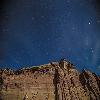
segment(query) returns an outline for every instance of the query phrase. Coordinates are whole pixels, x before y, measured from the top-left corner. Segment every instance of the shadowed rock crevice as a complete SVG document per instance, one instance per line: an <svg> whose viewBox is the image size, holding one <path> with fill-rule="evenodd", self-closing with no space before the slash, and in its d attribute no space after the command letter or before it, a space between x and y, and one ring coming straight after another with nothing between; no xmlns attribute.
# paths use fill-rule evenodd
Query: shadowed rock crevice
<svg viewBox="0 0 100 100"><path fill-rule="evenodd" d="M2 76L2 70L0 70L0 100L4 100L2 98L3 93L2 92L3 84L4 82Z"/></svg>
<svg viewBox="0 0 100 100"><path fill-rule="evenodd" d="M59 100L58 87L59 80L58 69L55 69L55 72L53 81L55 88L54 95L55 93L55 100Z"/></svg>
<svg viewBox="0 0 100 100"><path fill-rule="evenodd" d="M98 80L98 76L97 78L96 74L91 73L87 71L83 71L83 73L81 73L79 77L80 77L80 81L85 91L89 94L90 100L100 100L100 88L99 90L100 84Z"/></svg>
<svg viewBox="0 0 100 100"><path fill-rule="evenodd" d="M93 75L95 78L97 82L97 83L100 91L100 79L94 72Z"/></svg>

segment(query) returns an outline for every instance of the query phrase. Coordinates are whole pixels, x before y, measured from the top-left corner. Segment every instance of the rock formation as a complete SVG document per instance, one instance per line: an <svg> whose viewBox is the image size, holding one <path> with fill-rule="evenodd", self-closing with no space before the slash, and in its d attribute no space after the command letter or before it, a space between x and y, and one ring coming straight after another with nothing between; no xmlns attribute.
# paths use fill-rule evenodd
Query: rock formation
<svg viewBox="0 0 100 100"><path fill-rule="evenodd" d="M82 73L78 72L75 68L71 63L66 61L63 59L59 62L54 62L44 65L42 65L38 67L25 68L15 71L4 69L6 70L1 69L0 72L0 100L100 100L100 77L99 77L95 74L90 72L90 71L83 70L83 72Z"/></svg>

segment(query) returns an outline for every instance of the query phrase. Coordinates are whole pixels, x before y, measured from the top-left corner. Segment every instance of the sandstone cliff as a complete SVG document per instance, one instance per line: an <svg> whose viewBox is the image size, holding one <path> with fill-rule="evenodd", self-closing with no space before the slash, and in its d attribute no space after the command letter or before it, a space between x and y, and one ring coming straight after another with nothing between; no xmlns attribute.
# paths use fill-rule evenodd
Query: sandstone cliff
<svg viewBox="0 0 100 100"><path fill-rule="evenodd" d="M54 62L44 65L37 67L25 68L15 71L4 69L6 70L0 70L0 100L100 100L100 78L95 74L85 70L81 73L76 70L75 68L71 63L64 60L59 61L61 62Z"/></svg>

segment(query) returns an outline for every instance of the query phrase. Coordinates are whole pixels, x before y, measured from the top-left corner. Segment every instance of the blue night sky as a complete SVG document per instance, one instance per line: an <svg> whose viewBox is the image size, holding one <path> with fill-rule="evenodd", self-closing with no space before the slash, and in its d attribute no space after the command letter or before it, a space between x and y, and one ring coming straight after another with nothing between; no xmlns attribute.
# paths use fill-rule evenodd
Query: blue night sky
<svg viewBox="0 0 100 100"><path fill-rule="evenodd" d="M100 74L100 6L100 1L98 0L8 0L1 0L0 7L0 68L10 67L11 68L16 69L25 66L39 65L48 63L52 61L58 61L62 58L66 58L68 60L76 66L77 66L77 69L81 69L85 68L92 71L98 73L96 74Z"/></svg>

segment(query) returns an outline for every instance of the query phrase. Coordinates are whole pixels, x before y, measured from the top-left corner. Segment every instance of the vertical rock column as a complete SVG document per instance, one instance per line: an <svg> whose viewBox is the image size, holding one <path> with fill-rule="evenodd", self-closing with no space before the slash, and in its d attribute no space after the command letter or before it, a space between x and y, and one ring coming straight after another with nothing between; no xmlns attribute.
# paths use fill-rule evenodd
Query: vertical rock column
<svg viewBox="0 0 100 100"><path fill-rule="evenodd" d="M55 89L55 100L71 100L70 89L69 87L70 83L69 82L70 78L66 76L68 76L68 69L66 65L68 64L66 61L62 60L57 67L57 64L55 67L54 83Z"/></svg>

